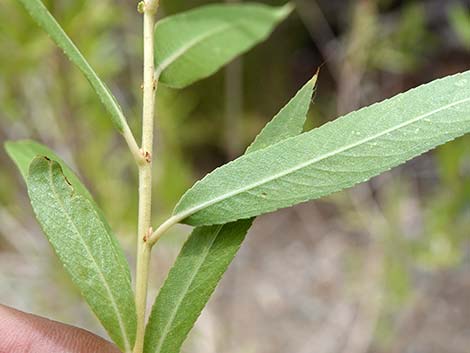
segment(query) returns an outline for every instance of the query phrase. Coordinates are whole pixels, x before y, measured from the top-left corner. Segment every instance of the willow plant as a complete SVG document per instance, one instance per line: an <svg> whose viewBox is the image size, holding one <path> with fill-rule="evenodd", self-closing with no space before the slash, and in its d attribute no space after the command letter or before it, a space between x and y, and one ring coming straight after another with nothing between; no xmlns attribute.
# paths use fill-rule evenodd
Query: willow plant
<svg viewBox="0 0 470 353"><path fill-rule="evenodd" d="M242 156L207 175L184 194L166 221L153 229L151 217L152 171L154 131L155 95L159 84L179 89L211 75L233 59L267 38L274 28L293 11L293 6L272 7L255 3L210 5L155 21L159 0L146 0L138 3L138 10L143 16L143 99L141 144L137 142L116 99L40 0L19 0L34 19L82 72L110 115L116 129L123 137L135 161L139 176L139 197L136 278L132 281L128 264L121 248L102 212L80 180L58 155L41 144L27 140L6 143L6 149L24 177L35 214L46 236L75 284L116 345L125 353L177 353L218 283L237 252L256 216L328 195L369 179L433 148L456 138L470 131L470 71L439 79L373 105L348 114L313 130L304 132L303 128L315 87L316 75L303 86L295 96L264 128ZM150 253L160 238L176 223L184 223L194 227L159 292L147 321L146 314Z"/></svg>

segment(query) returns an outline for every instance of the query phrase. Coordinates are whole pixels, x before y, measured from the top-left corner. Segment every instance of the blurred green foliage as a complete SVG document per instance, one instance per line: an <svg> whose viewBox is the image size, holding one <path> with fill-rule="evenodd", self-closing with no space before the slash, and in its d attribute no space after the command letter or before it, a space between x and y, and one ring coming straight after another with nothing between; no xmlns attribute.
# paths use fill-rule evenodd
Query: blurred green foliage
<svg viewBox="0 0 470 353"><path fill-rule="evenodd" d="M457 2L452 4L449 8L449 20L452 27L458 36L463 45L470 51L470 7L466 6L462 3Z"/></svg>
<svg viewBox="0 0 470 353"><path fill-rule="evenodd" d="M371 65L377 67L377 69L400 73L411 72L422 64L428 54L435 50L436 41L434 33L427 29L426 21L427 21L425 9L423 4L418 2L411 2L410 4L404 5L401 11L401 15L396 27L392 29L387 26L380 27L377 37L377 47L371 51L373 56Z"/></svg>

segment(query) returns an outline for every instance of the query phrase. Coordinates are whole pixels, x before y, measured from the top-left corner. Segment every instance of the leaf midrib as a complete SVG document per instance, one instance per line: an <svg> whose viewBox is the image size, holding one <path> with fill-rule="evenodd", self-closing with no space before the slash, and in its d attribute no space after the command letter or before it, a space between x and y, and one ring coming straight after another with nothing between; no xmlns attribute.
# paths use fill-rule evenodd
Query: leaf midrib
<svg viewBox="0 0 470 353"><path fill-rule="evenodd" d="M131 347L123 321L121 315L114 297L108 283L90 249L86 242L82 238L81 234L76 225L71 217L68 213L66 208L61 199L52 181L53 177L52 167L49 163L48 167L49 177L49 184L53 193L67 218L72 225L75 232L86 250L87 254L89 255L98 271L97 271L111 300L113 308L116 313L118 320L119 325L124 341L126 351L130 351ZM96 212L93 209L92 212Z"/></svg>
<svg viewBox="0 0 470 353"><path fill-rule="evenodd" d="M169 56L159 64L156 70L156 76L159 77L163 71L175 62L187 52L202 42L206 39L223 31L231 27L231 23L225 24L215 27L200 35L195 37L195 38Z"/></svg>
<svg viewBox="0 0 470 353"><path fill-rule="evenodd" d="M470 97L449 104L417 117L380 132L374 135L370 136L351 144L344 146L316 158L307 161L281 172L244 187L235 190L200 204L187 210L174 214L175 217L182 220L208 207L232 197L268 183L272 181L293 173L306 167L338 154L354 148L390 133L415 123L432 115L463 103L470 101Z"/></svg>
<svg viewBox="0 0 470 353"><path fill-rule="evenodd" d="M160 353L167 336L170 328L175 318L181 304L199 271L199 270L206 259L209 253L209 252L223 227L223 225L219 225L218 228L214 234L212 240L209 245L204 251L204 256L202 256L200 261L195 267L190 279L185 287L183 291L180 292L181 294L169 317L169 319L162 332L161 338L158 343L154 353Z"/></svg>

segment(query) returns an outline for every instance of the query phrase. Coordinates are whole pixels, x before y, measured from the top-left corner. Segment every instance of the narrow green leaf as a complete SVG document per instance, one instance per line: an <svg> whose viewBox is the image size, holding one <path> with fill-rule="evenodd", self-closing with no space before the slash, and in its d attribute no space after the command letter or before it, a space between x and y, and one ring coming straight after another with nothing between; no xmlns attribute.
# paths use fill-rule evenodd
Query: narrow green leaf
<svg viewBox="0 0 470 353"><path fill-rule="evenodd" d="M310 81L309 80L295 96L263 129L253 142L247 149L246 153L250 153L267 147L290 137L296 136L301 133L303 129L318 76L317 72Z"/></svg>
<svg viewBox="0 0 470 353"><path fill-rule="evenodd" d="M371 106L349 114L321 127L242 157L216 170L194 185L182 198L175 209L174 215L190 225L205 225L225 223L262 214L336 192L364 181L448 141L452 140L470 131L470 71L437 80Z"/></svg>
<svg viewBox="0 0 470 353"><path fill-rule="evenodd" d="M127 122L117 101L103 81L101 80L80 52L58 23L40 0L20 0L31 16L38 24L64 52L68 57L81 71L88 80L103 104L110 114L113 122L118 131L123 132L125 126Z"/></svg>
<svg viewBox="0 0 470 353"><path fill-rule="evenodd" d="M155 301L146 331L144 353L177 353L223 275L232 261L245 238L246 234L254 219L234 222L229 224L203 227L199 227L194 230L188 239L179 255ZM257 149L266 147L270 141L277 142L280 137L287 138L296 135L302 131L310 104L316 80L316 74L261 132L246 153L249 153Z"/></svg>
<svg viewBox="0 0 470 353"><path fill-rule="evenodd" d="M224 225L201 227L195 229L182 249L174 265L169 273L167 281L160 291L152 311L146 331L144 353L177 353L191 328L207 302L228 266L237 252L251 224L251 219Z"/></svg>
<svg viewBox="0 0 470 353"><path fill-rule="evenodd" d="M112 244L115 255L119 262L123 271L131 281L129 265L120 246L116 237L112 235L112 231L102 211L94 201L92 196L76 175L59 156L47 147L32 140L20 140L18 141L6 141L5 148L9 156L15 163L26 181L28 177L29 167L34 158L38 156L45 156L52 160L57 161L60 165L66 178L72 185L76 193L89 200L107 230L107 234Z"/></svg>
<svg viewBox="0 0 470 353"><path fill-rule="evenodd" d="M266 39L277 24L287 17L292 10L292 6L288 5L278 8L257 4L215 4L205 6L180 14L168 17L157 23L155 30L155 46L156 74L162 83L175 88L183 88L203 78L208 77L237 56L247 51L258 43Z"/></svg>
<svg viewBox="0 0 470 353"><path fill-rule="evenodd" d="M114 341L123 351L130 352L134 344L136 328L136 318L134 296L128 276L123 272L115 253L107 229L90 201L76 192L65 176L59 164L45 157L38 157L33 160L29 169L29 175L27 179L28 191L35 214L53 248L74 282L80 289L84 297Z"/></svg>
<svg viewBox="0 0 470 353"><path fill-rule="evenodd" d="M92 197L89 192L81 182L76 175L57 154L44 145L38 143L32 140L19 140L17 141L7 141L5 144L5 149L12 160L14 161L25 180L27 179L29 172L29 167L33 159L38 156L45 156L60 163L66 177L73 185L74 189L78 189L80 193L88 199L92 200Z"/></svg>

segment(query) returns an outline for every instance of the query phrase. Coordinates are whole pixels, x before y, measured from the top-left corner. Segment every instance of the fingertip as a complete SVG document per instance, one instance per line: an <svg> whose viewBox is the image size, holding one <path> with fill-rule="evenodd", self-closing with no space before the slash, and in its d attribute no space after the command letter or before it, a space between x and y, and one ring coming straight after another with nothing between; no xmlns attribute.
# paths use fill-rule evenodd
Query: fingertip
<svg viewBox="0 0 470 353"><path fill-rule="evenodd" d="M100 337L88 331L34 315L26 313L4 306L0 304L0 352L19 353L98 353L121 353L114 345Z"/></svg>

